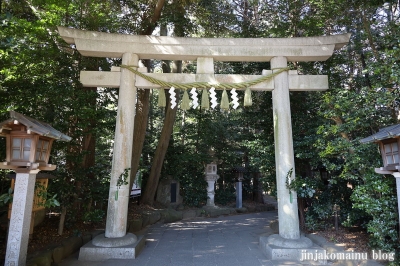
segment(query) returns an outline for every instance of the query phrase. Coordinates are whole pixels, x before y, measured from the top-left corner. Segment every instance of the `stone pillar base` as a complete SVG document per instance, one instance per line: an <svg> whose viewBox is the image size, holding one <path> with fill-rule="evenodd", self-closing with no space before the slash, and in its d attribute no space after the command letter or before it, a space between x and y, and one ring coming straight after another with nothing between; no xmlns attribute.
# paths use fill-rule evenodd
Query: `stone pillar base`
<svg viewBox="0 0 400 266"><path fill-rule="evenodd" d="M327 265L326 250L316 245L309 239L303 236L300 239L296 240L285 239L275 233L274 235L267 236L269 235L261 235L259 239L259 244L260 248L267 258L271 260L284 260L297 261L302 263L306 262L312 265Z"/></svg>
<svg viewBox="0 0 400 266"><path fill-rule="evenodd" d="M121 238L105 238L105 235L103 234L97 236L90 242L81 247L78 260L83 261L103 261L109 259L135 259L139 254L142 250L145 245L145 239L142 235L137 237L133 234L129 233L127 235Z"/></svg>

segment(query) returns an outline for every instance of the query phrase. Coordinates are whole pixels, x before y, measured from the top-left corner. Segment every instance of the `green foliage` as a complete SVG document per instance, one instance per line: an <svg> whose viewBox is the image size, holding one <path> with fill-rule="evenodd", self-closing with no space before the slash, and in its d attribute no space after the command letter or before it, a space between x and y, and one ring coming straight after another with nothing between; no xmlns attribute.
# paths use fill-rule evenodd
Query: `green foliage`
<svg viewBox="0 0 400 266"><path fill-rule="evenodd" d="M125 168L124 171L118 178L116 186L117 186L117 190L115 192L115 201L117 201L119 196L119 189L121 186L125 186L129 184L128 180L130 173L130 168Z"/></svg>
<svg viewBox="0 0 400 266"><path fill-rule="evenodd" d="M99 223L103 221L105 214L105 213L103 210L99 209L95 209L92 211L88 211L83 214L82 219L84 223Z"/></svg>
<svg viewBox="0 0 400 266"><path fill-rule="evenodd" d="M0 207L4 206L12 202L13 196L13 189L11 188L9 188L7 193L5 193L1 195L0 196Z"/></svg>
<svg viewBox="0 0 400 266"><path fill-rule="evenodd" d="M203 162L207 160L207 155L192 153L190 150L183 147L175 145L169 149L166 157L166 161L164 164L165 168L163 172L166 177L171 176L179 180L180 182L181 193L185 205L200 207L206 204L207 200L207 183L204 179L204 167Z"/></svg>
<svg viewBox="0 0 400 266"><path fill-rule="evenodd" d="M39 198L38 205L47 208L54 207L58 207L61 205L60 204L56 197L57 197L57 193L53 195L52 193L48 192L47 188L41 184L37 182L35 183L35 187L36 197L38 197Z"/></svg>
<svg viewBox="0 0 400 266"><path fill-rule="evenodd" d="M311 178L307 177L306 178L302 178L298 176L289 182L289 177L290 175L289 172L286 181L286 185L289 190L292 190L296 192L298 197L301 198L313 198L316 191L318 189L321 187L320 181L315 178Z"/></svg>
<svg viewBox="0 0 400 266"><path fill-rule="evenodd" d="M340 209L339 214L339 219L342 223L353 211L351 207L352 203L350 199L350 196L352 192L350 188L347 187L345 182L341 181L340 182L326 186L320 181L317 191L309 204L308 209L306 213L306 226L311 230L318 230L327 228L333 226L333 221L334 207L335 205ZM354 224L358 224L366 218L365 214L364 216L360 215L354 220Z"/></svg>
<svg viewBox="0 0 400 266"><path fill-rule="evenodd" d="M80 211L74 207L94 202L105 203L107 199L118 91L108 88L83 88L79 81L79 71L84 70L109 70L112 65L118 65L121 60L88 58L81 56L76 49L59 38L55 30L58 25L90 30L136 34L151 34L158 24L166 25L180 36L197 37L298 37L352 33L350 43L324 62L291 62L290 66L301 74L328 75L330 89L326 92L291 92L290 96L297 177L291 182L290 187L309 203L305 219L309 228L323 228L329 224L333 204L340 205L341 222L346 226L365 225L371 236L371 246L386 250L397 250L398 234L394 227L398 224L393 179L372 175L369 170L382 165L376 145L359 144L359 139L375 133L379 128L399 122L400 98L400 47L398 1L338 1L328 0L288 1L210 1L200 0L166 1L160 20L156 23L152 19L157 1L140 0L108 1L1 1L0 21L0 120L8 119L8 110L14 110L47 122L74 139L69 143L55 142L50 161L58 167L53 173L58 178L50 181L47 197L50 205L67 205L71 222ZM232 197L234 180L229 173L233 166L242 165L246 156L246 168L261 172L263 189L272 194L276 193L274 137L272 115L271 92L258 92L252 91L253 106L222 112L218 110L198 110L178 111L168 152L162 170L162 178L172 176L180 181L185 204L193 206L203 206L207 199L204 166L213 160L208 152L212 146L216 152L220 177L216 196L216 202L225 203ZM157 107L153 96L149 122L140 168L144 188L164 119L164 110ZM270 67L268 62L215 62L215 74L259 74ZM250 194L253 190L250 173L243 182L244 192ZM196 73L196 62L184 62L183 72ZM84 214L87 221L98 220L101 212ZM0 157L4 161L5 141L0 141ZM0 202L10 202L10 192L1 195ZM157 60L150 63L150 70L160 66ZM7 191L9 184L3 181L1 194ZM314 173L322 171L326 173L326 179ZM239 93L241 103L245 94Z"/></svg>
<svg viewBox="0 0 400 266"><path fill-rule="evenodd" d="M397 198L395 194L396 187L394 178L382 176L371 173L364 174L365 183L357 187L351 197L354 203L353 208L359 209L365 212L373 218L367 223L367 230L370 235L370 244L372 248L382 250L388 252L398 252L400 248L398 240L398 234L397 229L398 223Z"/></svg>
<svg viewBox="0 0 400 266"><path fill-rule="evenodd" d="M217 189L215 191L215 203L218 204L226 206L226 205L231 203L235 201L236 197L235 193L235 189L233 185L231 183L228 187Z"/></svg>
<svg viewBox="0 0 400 266"><path fill-rule="evenodd" d="M126 168L122 174L118 177L117 184L116 183L117 187L118 187L126 185L128 185L128 181L127 181L129 174L130 168Z"/></svg>

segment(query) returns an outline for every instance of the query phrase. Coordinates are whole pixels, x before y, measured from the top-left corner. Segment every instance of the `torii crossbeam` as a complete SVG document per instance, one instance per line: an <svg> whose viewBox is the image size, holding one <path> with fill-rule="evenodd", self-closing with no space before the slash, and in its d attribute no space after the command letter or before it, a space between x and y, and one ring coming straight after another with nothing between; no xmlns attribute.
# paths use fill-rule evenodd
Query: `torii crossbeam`
<svg viewBox="0 0 400 266"><path fill-rule="evenodd" d="M293 38L181 38L114 34L80 30L62 27L57 27L61 36L68 44L75 44L77 49L83 56L117 58L122 58L122 64L137 67L140 59L177 60L197 60L197 74L159 74L147 73L146 75L165 81L183 83L195 82L224 83L237 83L255 79L262 76L252 75L214 75L214 60L223 61L270 62L272 70L264 70L262 75L269 75L278 69L287 68L287 62L314 61L325 61L335 52L349 42L350 34L329 36ZM292 251L281 251L285 249L309 248L311 244L310 240L300 236L297 200L297 195L293 192L291 201L286 184L286 178L289 172L293 180L295 173L289 91L322 91L328 89L328 77L321 75L298 75L296 71L286 71L277 75L271 80L249 87L253 90L264 91L272 91L275 140L275 148L279 227L279 235L274 235L266 239L264 249L274 259L280 259L276 255L295 258ZM112 87L119 88L119 95L109 199L105 237L106 240L101 240L95 245L97 249L91 258L80 254L80 259L106 259L115 257L102 249L106 244L118 248L118 239L132 238L126 234L127 212L129 197L129 185L119 186L119 201L115 200L118 179L130 165L132 150L135 105L137 88L155 88L160 87L123 68L113 67L111 72L99 71L81 71L81 81L85 87ZM127 252L126 258L134 258L136 254ZM145 68L138 68L138 72L146 72Z"/></svg>

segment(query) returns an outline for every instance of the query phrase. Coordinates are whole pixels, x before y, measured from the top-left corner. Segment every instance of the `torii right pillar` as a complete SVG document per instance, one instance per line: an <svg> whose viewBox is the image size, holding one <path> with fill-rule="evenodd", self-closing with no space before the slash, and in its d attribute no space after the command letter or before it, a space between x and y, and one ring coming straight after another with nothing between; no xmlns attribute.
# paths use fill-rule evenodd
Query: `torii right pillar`
<svg viewBox="0 0 400 266"><path fill-rule="evenodd" d="M300 235L297 198L297 194L288 190L286 186L286 178L294 179L295 175L294 152L293 145L290 104L289 89L289 76L287 70L274 77L274 88L272 92L274 133L277 191L279 234L275 234L268 237L264 236L260 236L260 247L269 259L276 260L286 259L293 260L302 260L301 252L312 247L313 252L324 253L321 248L315 247L310 239ZM272 71L287 67L287 58L282 56L272 58L270 62Z"/></svg>
<svg viewBox="0 0 400 266"><path fill-rule="evenodd" d="M290 179L294 179L295 173L294 154L292 133L290 104L289 91L289 85L288 72L283 72L275 77L274 82L274 90L272 91L273 109L274 136L275 144L276 179L277 183L278 206L280 237L287 239L299 239L300 235L298 214L297 195L292 192L292 198L286 186L286 179L289 173L291 173ZM271 70L287 67L287 59L284 57L275 57L271 59Z"/></svg>

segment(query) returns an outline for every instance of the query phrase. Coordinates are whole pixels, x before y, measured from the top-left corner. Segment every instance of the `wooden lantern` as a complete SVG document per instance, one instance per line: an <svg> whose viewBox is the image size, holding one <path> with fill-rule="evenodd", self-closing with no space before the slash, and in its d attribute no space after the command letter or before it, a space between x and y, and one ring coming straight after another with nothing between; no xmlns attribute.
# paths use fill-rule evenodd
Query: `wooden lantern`
<svg viewBox="0 0 400 266"><path fill-rule="evenodd" d="M241 166L236 166L232 168L232 172L234 173L235 177L236 180L240 182L243 181L244 177L243 177L245 172L246 173L247 171L245 167Z"/></svg>
<svg viewBox="0 0 400 266"><path fill-rule="evenodd" d="M379 142L380 149L384 165L385 170L394 170L399 169L400 164L399 157L400 139L399 137L397 138L393 138L384 140Z"/></svg>
<svg viewBox="0 0 400 266"><path fill-rule="evenodd" d="M359 141L362 143L366 143L375 142L379 144L380 151L381 153L384 166L379 168L374 169L376 172L382 174L390 174L390 172L396 172L400 170L400 124L394 125L384 128L380 129L377 133Z"/></svg>
<svg viewBox="0 0 400 266"><path fill-rule="evenodd" d="M51 171L55 169L55 165L48 164L52 144L55 139L66 141L70 141L71 138L54 129L48 124L23 115L14 111L10 111L10 119L0 123L0 136L6 137L6 161L0 164L0 169L10 169L14 170L18 168L27 168L31 170L37 169Z"/></svg>

